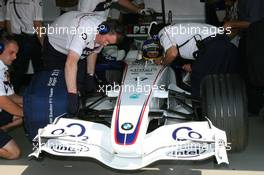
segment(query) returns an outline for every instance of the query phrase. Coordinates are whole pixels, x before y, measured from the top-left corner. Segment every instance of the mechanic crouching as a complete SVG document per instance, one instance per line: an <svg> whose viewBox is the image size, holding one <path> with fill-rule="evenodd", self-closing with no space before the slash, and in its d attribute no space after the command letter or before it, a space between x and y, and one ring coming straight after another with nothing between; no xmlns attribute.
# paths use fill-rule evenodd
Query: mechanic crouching
<svg viewBox="0 0 264 175"><path fill-rule="evenodd" d="M95 14L78 12L68 12L59 17L51 26L56 29L54 33L48 33L47 37L44 40L43 52L44 68L46 70L60 69L65 71L65 78L68 94L68 103L67 110L68 114L75 114L78 109L78 91L82 93L85 89L89 89L91 85L86 79L87 76L86 67L90 66L86 60L91 54L99 53L104 46L116 43L123 37L123 28L118 25L117 21L112 20L106 21L101 17ZM61 28L66 30L60 30ZM95 68L95 65L91 66Z"/></svg>
<svg viewBox="0 0 264 175"><path fill-rule="evenodd" d="M12 138L12 137L8 135L7 131L15 127L22 125L23 119L23 102L22 97L15 94L13 86L10 81L10 78L8 68L16 58L17 53L19 49L18 45L14 38L5 31L0 31L0 157L11 160L16 159L20 156L20 149L16 143Z"/></svg>
<svg viewBox="0 0 264 175"><path fill-rule="evenodd" d="M216 74L237 73L238 69L238 51L235 45L232 44L224 33L229 31L224 31L224 28L219 28L209 25L205 24L193 23L183 23L167 26L162 28L160 25L154 24L151 27L150 34L154 39L159 39L160 43L164 49L165 55L163 59L156 61L157 64L167 65L176 63L173 61L180 57L184 59L189 59L194 60L192 64L186 64L182 65L182 69L191 72L191 94L195 97L200 97L200 86L201 82L207 75L212 74Z"/></svg>

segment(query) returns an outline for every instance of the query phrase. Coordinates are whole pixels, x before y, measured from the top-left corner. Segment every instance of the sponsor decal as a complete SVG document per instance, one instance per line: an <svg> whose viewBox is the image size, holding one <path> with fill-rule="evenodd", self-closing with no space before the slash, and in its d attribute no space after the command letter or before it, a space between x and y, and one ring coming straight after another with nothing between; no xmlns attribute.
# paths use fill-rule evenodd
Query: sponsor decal
<svg viewBox="0 0 264 175"><path fill-rule="evenodd" d="M84 135L86 131L85 127L81 124L77 123L73 123L69 124L65 127L70 128L74 127L76 128L71 130L73 131L77 131L80 130L80 132L74 135L69 135L72 137L84 137L87 141L88 137L86 136L84 136ZM52 135L61 135L65 133L65 129L59 128L60 129L56 129L52 131L51 132Z"/></svg>
<svg viewBox="0 0 264 175"><path fill-rule="evenodd" d="M130 70L130 71L135 73L142 72L154 72L158 70L155 68L133 68L131 69Z"/></svg>
<svg viewBox="0 0 264 175"><path fill-rule="evenodd" d="M193 131L193 129L189 127L180 127L173 131L172 136L174 140L179 141L186 141L188 138L193 139L201 139L202 137L202 135L200 133ZM182 134L179 134L180 133Z"/></svg>
<svg viewBox="0 0 264 175"><path fill-rule="evenodd" d="M143 25L139 26L133 26L133 34L147 34L149 26L147 25Z"/></svg>
<svg viewBox="0 0 264 175"><path fill-rule="evenodd" d="M148 79L147 77L137 77L133 79L135 79L135 81L144 81Z"/></svg>
<svg viewBox="0 0 264 175"><path fill-rule="evenodd" d="M196 157L200 156L200 155L205 153L210 150L209 147L210 149L209 145L205 144L194 143L192 144L188 144L180 145L173 150L174 151L169 151L167 154L168 157L181 158L189 158Z"/></svg>
<svg viewBox="0 0 264 175"><path fill-rule="evenodd" d="M137 99L141 96L140 95L138 92L137 94L133 94L128 98L133 99Z"/></svg>
<svg viewBox="0 0 264 175"><path fill-rule="evenodd" d="M53 143L55 144L49 143L50 147L51 150L58 153L65 154L74 154L82 152L88 152L90 148L85 145L78 144L76 143Z"/></svg>
<svg viewBox="0 0 264 175"><path fill-rule="evenodd" d="M86 33L82 33L81 36L83 40L86 40L88 37Z"/></svg>
<svg viewBox="0 0 264 175"><path fill-rule="evenodd" d="M57 129L53 131L50 133L53 135L61 135L66 131L63 129Z"/></svg>
<svg viewBox="0 0 264 175"><path fill-rule="evenodd" d="M133 129L133 124L129 123L124 123L121 127L123 130L128 131L132 129Z"/></svg>

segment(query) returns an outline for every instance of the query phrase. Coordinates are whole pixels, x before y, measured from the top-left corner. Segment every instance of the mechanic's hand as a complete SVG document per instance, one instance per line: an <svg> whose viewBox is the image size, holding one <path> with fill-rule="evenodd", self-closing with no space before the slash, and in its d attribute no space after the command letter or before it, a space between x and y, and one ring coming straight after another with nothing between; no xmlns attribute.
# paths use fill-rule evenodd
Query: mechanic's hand
<svg viewBox="0 0 264 175"><path fill-rule="evenodd" d="M77 113L78 111L79 102L78 101L78 94L72 93L68 93L68 97L67 108L67 113L71 115L73 115Z"/></svg>
<svg viewBox="0 0 264 175"><path fill-rule="evenodd" d="M146 9L141 9L139 12L140 15L151 15L155 13L155 10L151 8L144 8Z"/></svg>
<svg viewBox="0 0 264 175"><path fill-rule="evenodd" d="M224 28L226 32L233 30L233 25L232 21L226 21L223 26L223 28Z"/></svg>
<svg viewBox="0 0 264 175"><path fill-rule="evenodd" d="M163 60L161 59L157 59L153 61L156 63L154 64L161 65L162 65Z"/></svg>
<svg viewBox="0 0 264 175"><path fill-rule="evenodd" d="M191 73L192 71L192 65L190 64L184 64L182 67L182 69L186 71L187 72Z"/></svg>

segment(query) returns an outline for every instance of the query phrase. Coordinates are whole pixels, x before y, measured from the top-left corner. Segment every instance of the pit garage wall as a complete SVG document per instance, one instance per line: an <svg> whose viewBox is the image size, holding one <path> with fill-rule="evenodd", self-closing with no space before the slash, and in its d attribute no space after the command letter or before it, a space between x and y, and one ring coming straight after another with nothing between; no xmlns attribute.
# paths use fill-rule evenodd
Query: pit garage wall
<svg viewBox="0 0 264 175"><path fill-rule="evenodd" d="M204 3L201 3L200 0L165 0L166 18L167 18L168 11L171 10L173 14L173 21L200 21L200 22L204 21ZM54 20L59 14L59 9L55 7L55 0L45 0L44 3L44 20L49 22ZM159 0L144 0L146 5L146 7L150 7L154 9L159 12L161 12L161 1ZM117 17L119 13L116 9L111 12L111 16L116 17Z"/></svg>
<svg viewBox="0 0 264 175"><path fill-rule="evenodd" d="M204 7L204 3L201 3L200 0L164 0L165 4L166 16L167 19L169 10L173 11L172 12L173 21L198 21L202 22L205 20ZM146 5L146 7L150 7L155 9L156 11L161 12L161 1L159 0L144 0Z"/></svg>

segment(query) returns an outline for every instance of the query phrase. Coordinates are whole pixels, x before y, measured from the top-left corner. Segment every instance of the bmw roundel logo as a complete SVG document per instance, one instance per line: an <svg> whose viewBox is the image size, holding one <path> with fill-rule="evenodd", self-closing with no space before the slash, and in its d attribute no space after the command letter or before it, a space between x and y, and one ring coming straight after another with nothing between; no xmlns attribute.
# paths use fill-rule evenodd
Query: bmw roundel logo
<svg viewBox="0 0 264 175"><path fill-rule="evenodd" d="M127 131L132 129L133 127L134 126L130 123L124 123L121 127L122 129Z"/></svg>

